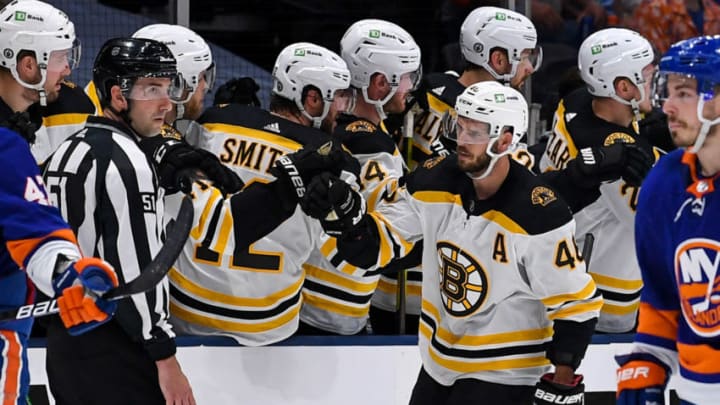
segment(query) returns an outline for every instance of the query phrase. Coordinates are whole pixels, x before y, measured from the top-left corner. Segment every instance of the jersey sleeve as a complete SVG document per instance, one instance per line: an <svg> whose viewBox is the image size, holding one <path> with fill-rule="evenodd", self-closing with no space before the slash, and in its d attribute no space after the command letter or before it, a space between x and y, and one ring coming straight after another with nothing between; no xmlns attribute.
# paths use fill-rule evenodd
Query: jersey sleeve
<svg viewBox="0 0 720 405"><path fill-rule="evenodd" d="M548 316L552 321L557 319L581 322L598 317L600 309L603 303L602 298L596 289L594 281L586 271L586 266L574 239L574 221L570 221L564 225L542 234L535 235L519 236L520 240L517 245L518 253L526 272L530 287L547 308Z"/></svg>
<svg viewBox="0 0 720 405"><path fill-rule="evenodd" d="M385 193L374 210L366 214L365 220L366 231L356 238L347 238L339 241L335 238L326 235L322 238L320 251L341 271L351 274L363 274L367 271L372 271L385 267L393 260L407 256L412 250L414 243L422 238L422 229L420 223L420 217L412 203L412 197L404 186Z"/></svg>
<svg viewBox="0 0 720 405"><path fill-rule="evenodd" d="M556 365L567 365L577 369L590 342L603 302L601 294L597 291L594 281L586 272L586 265L579 253L574 237L575 224L572 220L566 224L545 233L536 235L519 236L520 241L517 245L518 253L527 276L529 286L546 308L548 318L553 322L553 339L547 351L547 357Z"/></svg>
<svg viewBox="0 0 720 405"><path fill-rule="evenodd" d="M79 256L74 234L59 214L56 208L51 205L41 176L25 140L15 133L2 129L0 133L0 153L6 163L0 181L0 222L7 249L14 262L21 268L25 268L33 281L47 295L54 295L51 284L51 279L55 263L56 255L46 254L51 251L50 243L68 253L68 257Z"/></svg>

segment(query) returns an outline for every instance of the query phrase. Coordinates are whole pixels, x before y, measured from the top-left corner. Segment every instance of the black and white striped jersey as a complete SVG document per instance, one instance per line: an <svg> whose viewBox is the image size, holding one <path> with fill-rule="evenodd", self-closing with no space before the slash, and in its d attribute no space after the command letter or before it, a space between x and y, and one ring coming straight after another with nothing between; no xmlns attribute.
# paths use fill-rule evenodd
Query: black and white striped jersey
<svg viewBox="0 0 720 405"><path fill-rule="evenodd" d="M85 128L62 143L45 168L44 176L52 202L56 205L77 235L79 245L84 255L101 257L114 266L121 284L131 281L147 266L160 249L164 208L162 195L151 163L138 146L136 137L122 124L104 117L89 117ZM168 321L168 283L166 278L155 288L144 294L133 295L131 299L121 300L114 318L134 341L142 343L152 359L156 360L168 357L175 353L174 334Z"/></svg>

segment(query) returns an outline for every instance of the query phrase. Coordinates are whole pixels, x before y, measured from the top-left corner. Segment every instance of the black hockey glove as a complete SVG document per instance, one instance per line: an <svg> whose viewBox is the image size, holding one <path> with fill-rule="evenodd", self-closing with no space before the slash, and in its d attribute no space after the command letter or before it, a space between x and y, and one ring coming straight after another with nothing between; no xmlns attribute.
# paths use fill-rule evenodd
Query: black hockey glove
<svg viewBox="0 0 720 405"><path fill-rule="evenodd" d="M277 179L275 183L277 192L282 199L286 209L294 209L295 205L305 196L309 182L314 177L323 172L329 172L339 176L341 172L356 164L355 172L359 172L359 165L356 160L338 145L332 142L328 142L316 149L308 148L303 148L294 153L283 156L276 160L274 165L269 172Z"/></svg>
<svg viewBox="0 0 720 405"><path fill-rule="evenodd" d="M626 152L626 163L622 175L623 180L629 185L639 187L646 176L654 164L655 160L652 152L636 144L625 144Z"/></svg>
<svg viewBox="0 0 720 405"><path fill-rule="evenodd" d="M534 405L576 404L580 405L584 404L584 384L582 383L583 375L575 375L573 385L560 384L553 381L554 373L547 373L541 377L540 381L536 384L533 402Z"/></svg>
<svg viewBox="0 0 720 405"><path fill-rule="evenodd" d="M39 128L39 125L31 120L30 115L27 111L23 112L15 112L0 124L1 127L5 127L20 134L30 144L34 144L36 137L36 132Z"/></svg>
<svg viewBox="0 0 720 405"><path fill-rule="evenodd" d="M308 215L319 220L326 233L332 236L347 236L359 227L363 220L366 212L365 199L348 184L331 173L325 172L313 178L304 197L301 202L301 206Z"/></svg>
<svg viewBox="0 0 720 405"><path fill-rule="evenodd" d="M639 185L642 181L652 165L653 160L649 153L635 144L623 143L615 143L608 146L582 148L577 157L568 163L567 170L576 185L582 188L593 188L605 181L617 180L622 177L631 185Z"/></svg>
<svg viewBox="0 0 720 405"><path fill-rule="evenodd" d="M140 143L141 149L155 162L161 186L170 194L180 191L188 192L192 182L187 181L187 174L189 169L196 169L202 172L219 189L224 193L234 193L240 190L243 184L239 177L229 168L222 164L216 156L207 151L191 146L185 142L159 136L142 139Z"/></svg>

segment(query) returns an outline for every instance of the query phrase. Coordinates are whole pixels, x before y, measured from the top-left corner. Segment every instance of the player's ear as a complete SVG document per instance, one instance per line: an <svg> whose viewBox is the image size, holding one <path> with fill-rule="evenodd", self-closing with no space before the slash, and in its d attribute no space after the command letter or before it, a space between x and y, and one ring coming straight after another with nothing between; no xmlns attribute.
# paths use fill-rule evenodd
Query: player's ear
<svg viewBox="0 0 720 405"><path fill-rule="evenodd" d="M115 85L110 88L110 105L117 111L123 111L128 109L127 100L124 96L119 86Z"/></svg>
<svg viewBox="0 0 720 405"><path fill-rule="evenodd" d="M489 60L490 66L494 69L496 73L500 74L504 74L509 72L509 66L510 66L508 58L506 51L500 48L496 48L491 51Z"/></svg>
<svg viewBox="0 0 720 405"><path fill-rule="evenodd" d="M371 99L376 100L381 100L387 95L390 90L390 84L384 74L378 73L374 73L370 79L370 84L368 88L368 95Z"/></svg>
<svg viewBox="0 0 720 405"><path fill-rule="evenodd" d="M513 131L512 127L507 127L506 125L503 129L496 143L495 149L499 153L505 152L510 146L512 142L513 136Z"/></svg>
<svg viewBox="0 0 720 405"><path fill-rule="evenodd" d="M37 83L40 79L37 64L35 57L32 53L26 52L21 52L21 54L18 58L16 68L20 79L25 82L31 84Z"/></svg>
<svg viewBox="0 0 720 405"><path fill-rule="evenodd" d="M315 111L322 111L323 103L322 95L316 88L310 87L307 91L305 97L303 101L303 106L305 110L310 112L313 116Z"/></svg>

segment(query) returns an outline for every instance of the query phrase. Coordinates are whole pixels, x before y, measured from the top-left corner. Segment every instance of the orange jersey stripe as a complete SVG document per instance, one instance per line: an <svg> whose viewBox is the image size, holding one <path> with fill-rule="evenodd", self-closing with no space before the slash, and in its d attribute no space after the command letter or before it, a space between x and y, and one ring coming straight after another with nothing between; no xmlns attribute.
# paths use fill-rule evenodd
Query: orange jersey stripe
<svg viewBox="0 0 720 405"><path fill-rule="evenodd" d="M683 344L678 342L677 345L680 365L684 368L693 372L704 374L720 374L720 351L714 349L707 345L702 344L696 345Z"/></svg>
<svg viewBox="0 0 720 405"><path fill-rule="evenodd" d="M20 390L20 379L22 363L22 359L21 346L16 332L5 330L1 330L0 335L5 344L2 373L3 386L2 405L16 405Z"/></svg>
<svg viewBox="0 0 720 405"><path fill-rule="evenodd" d="M68 229L60 229L38 238L32 238L19 240L9 241L7 243L8 250L13 260L22 268L24 267L25 260L29 254L35 250L42 242L50 238L64 239L73 243L77 244L76 238L72 230Z"/></svg>
<svg viewBox="0 0 720 405"><path fill-rule="evenodd" d="M679 310L659 310L644 302L640 302L639 320L637 332L669 339L675 341L677 337Z"/></svg>

